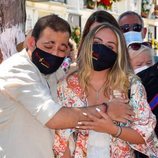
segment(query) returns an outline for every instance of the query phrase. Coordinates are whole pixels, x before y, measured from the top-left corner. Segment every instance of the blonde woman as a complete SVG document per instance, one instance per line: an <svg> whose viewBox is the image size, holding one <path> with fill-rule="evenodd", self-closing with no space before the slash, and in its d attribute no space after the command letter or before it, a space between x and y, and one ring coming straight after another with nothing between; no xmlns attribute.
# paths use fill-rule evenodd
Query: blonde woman
<svg viewBox="0 0 158 158"><path fill-rule="evenodd" d="M108 101L119 97L127 100L129 91L130 89L130 98L129 103L134 112L133 120L123 123L114 121L111 117L97 108L96 109L101 117L99 118L89 114L82 113L92 121L84 121L78 122L76 129L60 130L56 130L55 143L53 147L56 157L69 158L67 157L84 158L124 158L122 157L135 158L134 149L139 151L149 156L158 157L158 148L156 148L157 139L154 134L154 129L156 121L146 100L146 93L139 79L134 75L129 63L128 55L124 38L122 32L115 27L107 23L102 23L96 27L86 35L83 41L82 47L80 50L78 61L78 69L64 80L58 84L58 92L60 103L66 107L83 107L92 106L98 104L103 104L106 106Z"/></svg>

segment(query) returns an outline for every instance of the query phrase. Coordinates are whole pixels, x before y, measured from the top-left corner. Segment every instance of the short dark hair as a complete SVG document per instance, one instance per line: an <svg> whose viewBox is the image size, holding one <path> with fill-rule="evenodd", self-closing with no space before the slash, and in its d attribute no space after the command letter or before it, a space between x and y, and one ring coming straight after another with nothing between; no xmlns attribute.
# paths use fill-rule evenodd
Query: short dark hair
<svg viewBox="0 0 158 158"><path fill-rule="evenodd" d="M123 13L119 16L118 20L118 24L119 23L121 19L125 16L130 16L134 15L134 16L138 17L138 18L140 21L143 27L144 27L144 22L141 16L137 13L133 11L127 11Z"/></svg>
<svg viewBox="0 0 158 158"><path fill-rule="evenodd" d="M71 37L71 30L70 26L68 22L61 18L57 15L53 14L49 15L48 15L40 18L36 23L34 27L32 32L32 36L34 37L36 41L38 40L41 33L46 27L49 27L55 31L68 32L70 35Z"/></svg>

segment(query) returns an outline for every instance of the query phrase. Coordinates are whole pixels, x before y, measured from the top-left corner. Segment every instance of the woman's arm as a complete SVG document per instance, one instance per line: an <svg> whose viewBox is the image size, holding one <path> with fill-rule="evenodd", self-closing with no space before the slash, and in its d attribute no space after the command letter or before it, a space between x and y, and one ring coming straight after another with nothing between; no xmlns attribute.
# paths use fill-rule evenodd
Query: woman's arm
<svg viewBox="0 0 158 158"><path fill-rule="evenodd" d="M75 127L81 129L85 129L94 130L98 132L107 133L115 137L116 136L125 141L127 141L134 144L144 144L145 142L143 138L138 132L133 129L129 127L123 127L117 126L107 114L103 112L99 109L97 109L98 113L100 114L101 118L98 118L90 114L87 114L87 117L91 120L93 121L89 122L91 121L82 121L77 123L79 124ZM121 127L121 131L120 129Z"/></svg>

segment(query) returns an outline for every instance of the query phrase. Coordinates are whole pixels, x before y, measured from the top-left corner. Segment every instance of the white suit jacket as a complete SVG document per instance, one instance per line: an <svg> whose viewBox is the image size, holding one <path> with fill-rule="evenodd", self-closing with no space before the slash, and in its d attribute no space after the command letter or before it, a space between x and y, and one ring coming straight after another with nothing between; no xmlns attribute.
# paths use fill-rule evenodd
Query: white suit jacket
<svg viewBox="0 0 158 158"><path fill-rule="evenodd" d="M0 157L13 158L53 158L52 148L53 140L53 130L48 129L45 125L56 113L61 107L61 106L54 101L51 93L52 91L55 101L56 99L56 84L57 76L55 75L46 76L42 75L35 65L31 61L25 49L23 51L12 56L3 62L0 66ZM49 87L46 78L50 81L50 85ZM50 93L50 88L52 89Z"/></svg>

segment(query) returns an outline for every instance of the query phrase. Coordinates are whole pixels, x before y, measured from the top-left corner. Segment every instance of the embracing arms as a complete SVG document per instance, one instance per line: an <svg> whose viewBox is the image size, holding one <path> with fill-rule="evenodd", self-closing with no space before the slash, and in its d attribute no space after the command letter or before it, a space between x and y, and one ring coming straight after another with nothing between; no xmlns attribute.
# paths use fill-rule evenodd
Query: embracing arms
<svg viewBox="0 0 158 158"><path fill-rule="evenodd" d="M46 124L46 126L50 128L57 129L72 128L76 126L79 121L85 120L89 120L90 119L86 117L82 114L85 113L91 114L97 117L101 117L100 116L96 110L97 107L101 109L101 110L105 112L106 107L103 105L97 105L96 106L77 108L69 108L63 107L49 120ZM127 102L127 100L121 99L115 99L111 101L109 107L108 105L107 113L112 119L116 121L127 122L127 120L132 120L133 111L132 110Z"/></svg>

